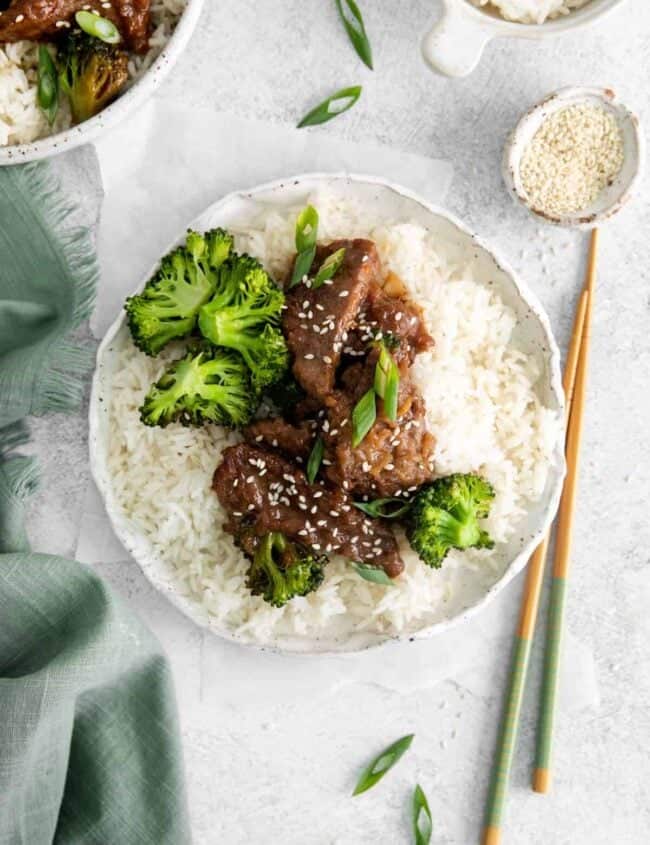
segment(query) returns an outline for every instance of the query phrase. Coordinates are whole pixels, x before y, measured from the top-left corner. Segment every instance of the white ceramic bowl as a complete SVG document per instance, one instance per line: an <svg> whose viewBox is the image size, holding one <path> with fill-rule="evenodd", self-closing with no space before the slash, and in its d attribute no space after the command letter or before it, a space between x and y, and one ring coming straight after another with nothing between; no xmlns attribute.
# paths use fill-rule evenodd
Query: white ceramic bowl
<svg viewBox="0 0 650 845"><path fill-rule="evenodd" d="M0 146L0 166L24 163L53 156L91 141L115 125L148 99L158 87L185 48L196 26L205 0L187 0L187 5L170 39L147 71L136 81L113 103L96 116L78 125L63 131L27 144Z"/></svg>
<svg viewBox="0 0 650 845"><path fill-rule="evenodd" d="M471 261L475 276L493 286L519 317L514 337L519 346L540 364L539 390L542 400L551 408L563 413L564 398L561 385L559 353L546 314L535 296L514 274L512 270L456 218L404 189L377 178L339 174L309 174L267 184L249 191L233 193L218 201L190 224L193 229L204 230L217 226L241 229L263 209L302 206L315 190L324 186L373 208L376 218L388 221L409 220L425 226L436 235L449 260L461 266ZM128 337L125 315L120 313L99 346L89 411L89 444L91 469L116 534L155 587L198 624L228 639L238 641L233 632L218 625L206 615L198 603L181 595L169 567L156 557L149 543L121 511L116 502L107 463L112 378L119 349ZM512 539L502 550L503 574L495 583L493 574L471 574L440 611L440 620L435 624L407 635L427 636L444 630L467 619L486 605L525 565L531 553L548 528L557 508L564 474L563 438L559 432L547 485L542 497L522 519ZM354 652L386 642L390 637L364 632L344 638L276 638L263 645L277 650L306 653ZM184 231L179 233L179 242L184 238Z"/></svg>
<svg viewBox="0 0 650 845"><path fill-rule="evenodd" d="M515 37L531 39L541 39L569 31L594 22L626 0L593 0L585 6L565 16L546 21L542 24L525 24L509 21L483 8L476 7L468 0L444 0L444 14L425 37L422 44L423 57L433 69L447 76L462 77L472 72L477 65L488 42L495 38L506 37Z"/></svg>
<svg viewBox="0 0 650 845"><path fill-rule="evenodd" d="M645 145L638 118L619 102L613 90L606 88L584 87L567 87L551 94L524 115L511 134L505 146L502 164L502 171L505 184L511 195L535 216L553 224L588 229L600 224L618 212L632 196L642 176L645 153ZM536 208L531 204L523 187L520 172L521 159L527 147L545 119L560 109L581 104L600 106L612 114L621 129L624 149L624 161L620 172L612 184L605 189L589 207L571 214L555 215Z"/></svg>

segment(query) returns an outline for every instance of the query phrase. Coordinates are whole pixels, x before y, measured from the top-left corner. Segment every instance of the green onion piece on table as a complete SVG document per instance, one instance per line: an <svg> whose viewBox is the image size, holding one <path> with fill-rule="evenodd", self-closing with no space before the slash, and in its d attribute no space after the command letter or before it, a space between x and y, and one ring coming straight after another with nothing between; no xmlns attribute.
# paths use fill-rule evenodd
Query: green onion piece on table
<svg viewBox="0 0 650 845"><path fill-rule="evenodd" d="M414 735L414 733L401 738L384 750L379 756L375 758L363 772L360 777L353 793L354 796L361 794L371 788L382 779L387 772L398 762L411 745Z"/></svg>
<svg viewBox="0 0 650 845"><path fill-rule="evenodd" d="M122 39L119 31L113 22L94 13L86 10L76 12L75 19L79 27L86 33L91 36L95 37L108 44L118 44Z"/></svg>
<svg viewBox="0 0 650 845"><path fill-rule="evenodd" d="M318 212L313 206L309 205L299 213L296 223L295 243L297 254L289 288L296 286L309 274L315 257L319 221Z"/></svg>
<svg viewBox="0 0 650 845"><path fill-rule="evenodd" d="M412 807L413 832L415 845L430 845L433 827L431 814L427 799L423 791L419 785L416 785L413 796Z"/></svg>
<svg viewBox="0 0 650 845"><path fill-rule="evenodd" d="M371 45L365 27L362 15L358 6L354 0L336 0L337 8L341 19L351 42L358 55L368 68L373 69L373 63Z"/></svg>
<svg viewBox="0 0 650 845"><path fill-rule="evenodd" d="M353 86L340 90L328 98L309 112L298 124L298 128L317 125L324 123L343 113L353 107L360 97L362 92L362 86Z"/></svg>
<svg viewBox="0 0 650 845"><path fill-rule="evenodd" d="M50 53L46 46L40 45L38 51L38 72L37 101L39 106L46 116L50 126L54 123L58 110L59 98L58 76L54 62Z"/></svg>
<svg viewBox="0 0 650 845"><path fill-rule="evenodd" d="M411 503L397 497L387 497L368 502L353 502L354 506L369 516L376 518L393 519L401 517L410 509Z"/></svg>
<svg viewBox="0 0 650 845"><path fill-rule="evenodd" d="M315 442L308 460L306 473L309 483L313 483L319 470L323 458L324 446L322 438L318 437Z"/></svg>
<svg viewBox="0 0 650 845"><path fill-rule="evenodd" d="M345 257L346 248L341 248L327 257L321 266L312 283L312 289L317 289L334 277L342 265Z"/></svg>
<svg viewBox="0 0 650 845"><path fill-rule="evenodd" d="M376 565L357 562L354 567L358 575L363 579L370 582L387 586L394 586L392 579L387 575L383 568L375 566Z"/></svg>
<svg viewBox="0 0 650 845"><path fill-rule="evenodd" d="M376 405L374 388L370 388L361 398L355 406L352 412L352 422L353 426L352 437L352 445L356 448L363 440L374 424L376 419Z"/></svg>

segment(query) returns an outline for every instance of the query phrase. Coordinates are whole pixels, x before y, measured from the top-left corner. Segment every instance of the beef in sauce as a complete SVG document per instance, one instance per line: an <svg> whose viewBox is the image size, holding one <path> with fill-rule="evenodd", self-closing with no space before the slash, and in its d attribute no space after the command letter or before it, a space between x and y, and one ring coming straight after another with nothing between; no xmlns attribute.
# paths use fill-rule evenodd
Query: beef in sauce
<svg viewBox="0 0 650 845"><path fill-rule="evenodd" d="M90 11L110 20L116 25L129 48L138 53L146 53L149 48L150 20L150 0L69 0L13 0L0 14L0 43L14 42L24 40L47 41L68 31L75 13L82 10Z"/></svg>
<svg viewBox="0 0 650 845"><path fill-rule="evenodd" d="M226 449L214 474L213 487L229 518L226 527L248 554L254 554L256 540L272 532L280 532L289 539L310 547L317 552L341 554L346 557L383 567L389 577L396 577L404 569L395 538L391 530L380 521L368 518L354 506L351 499L340 489L330 488L322 484L310 484L302 470L289 460L274 452L244 443Z"/></svg>
<svg viewBox="0 0 650 845"><path fill-rule="evenodd" d="M226 527L251 557L263 536L275 531L322 554L337 554L384 569L392 579L404 569L390 521L366 517L353 503L392 496L406 498L434 477L434 438L427 429L425 402L409 371L416 355L431 348L434 343L425 326L421 309L411 301L403 284L393 273L384 274L375 244L367 240L340 240L318 248L312 275L329 255L342 248L346 250L342 265L331 281L314 290L307 279L288 291L282 327L293 359L293 374L304 395L278 415L256 421L242 430L245 442L226 450L215 472L213 486L229 517ZM372 387L381 343L390 351L400 373L396 420L387 419L381 400L376 399L377 419L360 444L352 446L352 413L359 399ZM323 441L323 455L314 484L309 482L305 473L317 437Z"/></svg>

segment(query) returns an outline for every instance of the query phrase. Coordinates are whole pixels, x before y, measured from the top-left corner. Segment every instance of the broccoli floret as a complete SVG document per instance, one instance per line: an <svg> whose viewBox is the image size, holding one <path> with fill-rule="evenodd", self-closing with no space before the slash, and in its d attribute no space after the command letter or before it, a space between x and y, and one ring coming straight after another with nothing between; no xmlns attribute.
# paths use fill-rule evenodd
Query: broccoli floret
<svg viewBox="0 0 650 845"><path fill-rule="evenodd" d="M411 545L425 563L438 569L450 548L462 549L471 548L492 548L494 544L487 532L480 528L478 521L488 516L494 493L492 486L482 477L472 474L454 474L437 480L420 491L416 496L407 517L406 534Z"/></svg>
<svg viewBox="0 0 650 845"><path fill-rule="evenodd" d="M125 307L131 332L136 345L149 355L157 355L170 340L187 336L195 329L199 309L213 294L216 288L217 271L228 257L233 247L233 237L221 229L215 229L203 235L190 231L187 236L185 246L178 247L162 259L159 269L140 294L127 299Z"/></svg>
<svg viewBox="0 0 650 845"><path fill-rule="evenodd" d="M210 422L231 427L241 426L249 422L256 408L257 403L251 390L248 370L240 358L229 351L213 349L206 344L190 350L185 357L174 362L150 390L140 410L141 419L146 425L163 427L172 422L178 421L184 425L199 425Z"/></svg>
<svg viewBox="0 0 650 845"><path fill-rule="evenodd" d="M73 30L59 48L57 56L60 86L68 98L74 123L80 123L99 113L118 96L128 79L128 56L126 52L115 45L111 45L80 30Z"/></svg>
<svg viewBox="0 0 650 845"><path fill-rule="evenodd" d="M253 595L260 595L272 606L280 608L293 598L306 595L319 587L324 577L324 567L327 561L326 556L316 556L307 548L287 540L283 533L271 532L261 539L248 572L246 583Z"/></svg>
<svg viewBox="0 0 650 845"><path fill-rule="evenodd" d="M241 354L251 371L253 385L258 390L281 379L287 370L289 359L287 345L279 326L284 295L270 278L259 262L247 255L233 257L219 270L216 291L211 300L200 308L198 324L201 334L213 344L237 350Z"/></svg>

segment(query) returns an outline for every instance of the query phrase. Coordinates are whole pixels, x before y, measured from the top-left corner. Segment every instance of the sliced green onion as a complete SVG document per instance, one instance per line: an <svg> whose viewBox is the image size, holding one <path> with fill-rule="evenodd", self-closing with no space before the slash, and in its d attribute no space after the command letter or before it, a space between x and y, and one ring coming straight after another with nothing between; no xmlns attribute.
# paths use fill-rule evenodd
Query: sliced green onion
<svg viewBox="0 0 650 845"><path fill-rule="evenodd" d="M362 86L354 86L342 89L331 96L310 111L298 124L298 128L322 124L332 119L353 107L360 97L362 92Z"/></svg>
<svg viewBox="0 0 650 845"><path fill-rule="evenodd" d="M353 564L357 573L361 578L370 582L387 586L394 586L392 579L387 575L383 568L361 562Z"/></svg>
<svg viewBox="0 0 650 845"><path fill-rule="evenodd" d="M379 357L376 363L374 381L374 388L377 395L383 399L385 394L386 381L393 361L391 356L386 347L382 344Z"/></svg>
<svg viewBox="0 0 650 845"><path fill-rule="evenodd" d="M387 748L377 757L368 766L362 773L353 792L353 796L359 795L371 788L382 779L387 772L396 764L410 747L414 737L414 733L401 738Z"/></svg>
<svg viewBox="0 0 650 845"><path fill-rule="evenodd" d="M433 828L430 810L426 796L420 786L416 785L413 796L412 809L413 829L415 845L430 845Z"/></svg>
<svg viewBox="0 0 650 845"><path fill-rule="evenodd" d="M38 52L38 72L37 101L39 106L46 116L51 126L54 122L58 111L59 99L58 76L54 62L50 53L45 45L40 45Z"/></svg>
<svg viewBox="0 0 650 845"><path fill-rule="evenodd" d="M356 448L363 440L374 424L376 419L376 405L374 388L370 388L361 398L355 406L352 412L353 433L352 434L352 445Z"/></svg>
<svg viewBox="0 0 650 845"><path fill-rule="evenodd" d="M291 280L289 286L291 288L297 285L307 277L312 266L315 256L316 248L314 247L303 252L297 254Z"/></svg>
<svg viewBox="0 0 650 845"><path fill-rule="evenodd" d="M322 439L319 435L315 442L309 457L306 472L307 478L310 483L314 482L322 461L324 452L324 444Z"/></svg>
<svg viewBox="0 0 650 845"><path fill-rule="evenodd" d="M345 257L346 249L341 248L327 257L321 266L312 283L312 289L317 289L334 277L342 265Z"/></svg>
<svg viewBox="0 0 650 845"><path fill-rule="evenodd" d="M86 10L76 12L75 19L80 28L89 35L95 37L108 44L118 44L122 39L119 31L113 22L94 13Z"/></svg>
<svg viewBox="0 0 650 845"><path fill-rule="evenodd" d="M297 254L289 288L296 286L309 274L315 257L319 218L317 210L313 206L309 205L300 212L297 218L296 225L295 241Z"/></svg>
<svg viewBox="0 0 650 845"><path fill-rule="evenodd" d="M375 368L374 389L377 395L384 400L384 410L386 417L392 421L397 420L397 410L400 379L399 370L393 358L382 343L380 354Z"/></svg>
<svg viewBox="0 0 650 845"><path fill-rule="evenodd" d="M355 1L353 0L336 0L339 15L343 23L349 38L361 60L372 70L373 66L371 46L366 31L362 15Z"/></svg>
<svg viewBox="0 0 650 845"><path fill-rule="evenodd" d="M306 251L316 246L319 220L319 216L317 210L312 206L308 204L300 213L297 217L295 239L296 249L298 253Z"/></svg>
<svg viewBox="0 0 650 845"><path fill-rule="evenodd" d="M376 518L393 519L398 518L406 513L411 508L411 502L397 497L387 497L368 502L353 502L354 506L371 517ZM391 508L392 505L400 505L396 508Z"/></svg>
<svg viewBox="0 0 650 845"><path fill-rule="evenodd" d="M392 421L397 421L398 400L400 379L399 371L394 361L392 361L392 366L389 372L386 380L384 398L384 412L387 418Z"/></svg>

